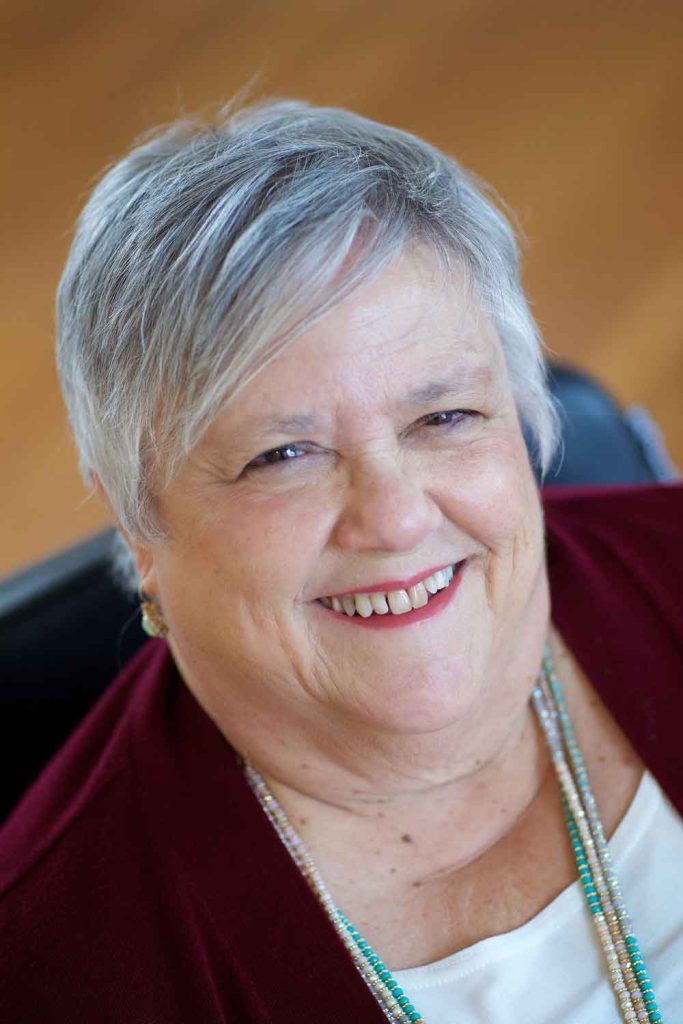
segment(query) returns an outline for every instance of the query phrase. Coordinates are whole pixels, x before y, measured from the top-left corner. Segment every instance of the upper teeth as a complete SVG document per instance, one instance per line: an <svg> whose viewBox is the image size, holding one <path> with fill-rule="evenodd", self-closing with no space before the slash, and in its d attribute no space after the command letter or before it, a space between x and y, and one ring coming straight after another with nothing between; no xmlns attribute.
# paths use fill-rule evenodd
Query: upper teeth
<svg viewBox="0 0 683 1024"><path fill-rule="evenodd" d="M455 567L451 565L425 578L416 584L407 588L385 593L376 592L351 594L340 597L324 597L320 599L325 606L339 612L352 616L357 613L363 617L368 617L374 613L382 615L389 612L399 615L421 607L427 604L429 596L434 594L448 586L453 577Z"/></svg>

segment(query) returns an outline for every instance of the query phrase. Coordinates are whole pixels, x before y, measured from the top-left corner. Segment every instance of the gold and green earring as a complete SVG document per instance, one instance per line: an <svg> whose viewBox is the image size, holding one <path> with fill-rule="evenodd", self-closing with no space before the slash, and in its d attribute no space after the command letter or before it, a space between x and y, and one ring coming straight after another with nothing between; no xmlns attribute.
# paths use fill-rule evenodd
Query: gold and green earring
<svg viewBox="0 0 683 1024"><path fill-rule="evenodd" d="M141 627L146 634L151 637L165 637L168 633L168 628L161 611L157 604L141 591L140 592Z"/></svg>

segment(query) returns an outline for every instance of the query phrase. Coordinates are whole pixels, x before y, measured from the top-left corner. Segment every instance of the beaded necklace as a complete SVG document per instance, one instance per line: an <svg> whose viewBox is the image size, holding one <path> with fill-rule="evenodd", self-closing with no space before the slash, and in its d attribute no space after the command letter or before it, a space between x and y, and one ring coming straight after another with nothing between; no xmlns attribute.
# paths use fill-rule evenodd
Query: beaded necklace
<svg viewBox="0 0 683 1024"><path fill-rule="evenodd" d="M660 1024L662 1019L612 864L611 856L583 759L568 711L562 686L556 673L550 649L546 645L541 670L532 695L532 703L549 747L560 790L567 829L585 899L605 957L611 984L625 1024ZM425 1024L424 1019L399 986L379 957L336 905L306 848L263 778L250 764L243 762L246 777L265 813L297 866L322 905L360 973L382 1009L387 1020L396 1024Z"/></svg>

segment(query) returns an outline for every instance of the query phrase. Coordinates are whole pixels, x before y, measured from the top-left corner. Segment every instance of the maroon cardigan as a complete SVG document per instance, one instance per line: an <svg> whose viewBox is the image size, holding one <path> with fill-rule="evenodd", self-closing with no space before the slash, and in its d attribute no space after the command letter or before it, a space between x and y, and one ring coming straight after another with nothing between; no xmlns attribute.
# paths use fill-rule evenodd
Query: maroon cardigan
<svg viewBox="0 0 683 1024"><path fill-rule="evenodd" d="M325 916L257 805L221 733L181 682L164 641L153 640L135 657L33 786L0 833L0 1020L5 1024L216 1024L348 1024L379 1024L384 1019ZM683 814L683 762L680 739L683 722L683 541L683 485L544 492L554 623L607 705L679 811Z"/></svg>

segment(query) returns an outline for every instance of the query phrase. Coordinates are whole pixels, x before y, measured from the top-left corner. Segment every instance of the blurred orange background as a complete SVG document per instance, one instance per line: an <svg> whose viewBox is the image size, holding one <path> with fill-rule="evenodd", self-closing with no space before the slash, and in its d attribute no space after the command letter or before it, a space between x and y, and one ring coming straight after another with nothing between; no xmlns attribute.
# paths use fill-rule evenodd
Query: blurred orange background
<svg viewBox="0 0 683 1024"><path fill-rule="evenodd" d="M127 149L140 132L183 113L214 109L257 75L252 96L283 95L343 106L422 134L492 183L517 213L525 236L525 284L551 353L596 374L623 402L645 405L655 417L678 464L683 466L683 334L681 145L683 6L680 2L507 2L370 0L181 2L61 0L57 4L6 0L2 5L2 94L5 106L3 154L4 271L0 285L0 575L97 530L108 521L106 511L81 483L55 376L53 353L53 297L77 213L98 172Z"/></svg>

